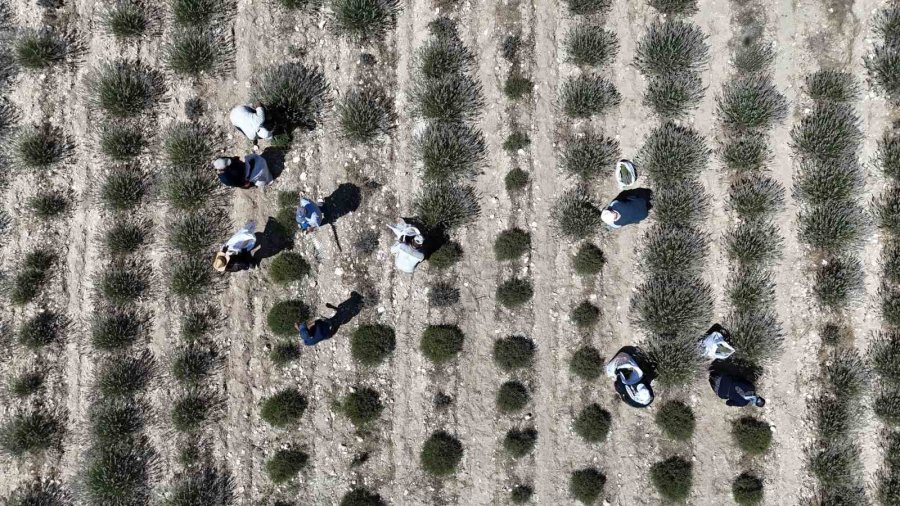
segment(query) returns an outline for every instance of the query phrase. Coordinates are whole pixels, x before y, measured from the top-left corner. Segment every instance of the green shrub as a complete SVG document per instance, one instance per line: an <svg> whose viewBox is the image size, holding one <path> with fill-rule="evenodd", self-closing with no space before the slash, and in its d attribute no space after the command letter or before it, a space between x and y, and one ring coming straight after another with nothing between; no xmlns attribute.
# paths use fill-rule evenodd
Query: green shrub
<svg viewBox="0 0 900 506"><path fill-rule="evenodd" d="M59 416L41 408L27 410L19 410L0 426L0 448L17 458L27 453L35 453L52 448L58 445L65 429L65 424Z"/></svg>
<svg viewBox="0 0 900 506"><path fill-rule="evenodd" d="M423 163L423 178L428 181L449 181L469 178L475 175L486 154L486 145L482 133L469 125L455 122L445 123L429 123L423 132L414 140L417 152Z"/></svg>
<svg viewBox="0 0 900 506"><path fill-rule="evenodd" d="M106 208L112 211L123 211L133 209L139 205L146 194L147 186L147 177L139 169L127 167L111 171L101 185L100 192L100 200Z"/></svg>
<svg viewBox="0 0 900 506"><path fill-rule="evenodd" d="M114 123L106 123L101 127L99 148L101 153L114 161L124 161L133 159L142 153L147 145L147 141L140 127L133 124L112 122Z"/></svg>
<svg viewBox="0 0 900 506"><path fill-rule="evenodd" d="M68 45L66 40L58 34L50 30L27 31L14 41L13 48L14 60L20 67L31 70L45 69L64 62L68 53Z"/></svg>
<svg viewBox="0 0 900 506"><path fill-rule="evenodd" d="M569 485L569 493L577 500L586 505L594 504L603 492L606 481L605 475L595 468L585 468L573 472L570 478Z"/></svg>
<svg viewBox="0 0 900 506"><path fill-rule="evenodd" d="M294 477L306 466L309 459L306 453L297 449L280 449L266 463L266 471L273 483L279 484L284 483L290 480Z"/></svg>
<svg viewBox="0 0 900 506"><path fill-rule="evenodd" d="M118 59L112 62L103 64L94 71L88 78L87 83L93 105L112 117L118 119L135 117L152 109L159 101L165 92L166 88L164 79L161 73L133 60Z"/></svg>
<svg viewBox="0 0 900 506"><path fill-rule="evenodd" d="M174 378L180 383L195 384L199 383L208 377L219 364L219 358L214 350L194 343L179 349L176 353L172 361L171 371Z"/></svg>
<svg viewBox="0 0 900 506"><path fill-rule="evenodd" d="M148 322L147 317L133 310L108 309L93 316L91 322L91 343L94 348L104 351L109 351L123 349L133 344L146 335Z"/></svg>
<svg viewBox="0 0 900 506"><path fill-rule="evenodd" d="M275 365L280 366L284 366L291 362L300 358L301 354L301 349L299 344L293 341L283 341L275 344L270 352L270 358Z"/></svg>
<svg viewBox="0 0 900 506"><path fill-rule="evenodd" d="M605 256L602 250L598 247L591 243L583 243L580 247L573 260L573 267L576 273L583 276L595 275L601 273L606 261Z"/></svg>
<svg viewBox="0 0 900 506"><path fill-rule="evenodd" d="M698 12L697 0L648 0L648 4L660 13L668 15L680 15L689 16Z"/></svg>
<svg viewBox="0 0 900 506"><path fill-rule="evenodd" d="M576 327L581 328L586 328L596 324L600 316L600 309L586 300L581 302L572 309L571 314L571 318Z"/></svg>
<svg viewBox="0 0 900 506"><path fill-rule="evenodd" d="M186 297L195 297L204 294L213 283L212 270L205 258L197 257L188 257L175 260L169 267L169 287L172 293L179 296Z"/></svg>
<svg viewBox="0 0 900 506"><path fill-rule="evenodd" d="M496 399L497 408L500 413L507 414L519 412L526 406L530 398L530 395L525 385L518 381L506 381L500 387L497 394Z"/></svg>
<svg viewBox="0 0 900 506"><path fill-rule="evenodd" d="M139 402L134 400L104 399L92 405L89 415L89 423L91 439L101 444L115 444L124 441L143 430L146 423L145 407Z"/></svg>
<svg viewBox="0 0 900 506"><path fill-rule="evenodd" d="M223 43L223 37L204 25L199 27L184 27L176 29L171 33L170 38L162 49L164 62L167 68L176 75L195 78L214 73L225 65L225 49L228 45Z"/></svg>
<svg viewBox="0 0 900 506"><path fill-rule="evenodd" d="M420 345L420 349L427 359L436 364L442 364L456 357L462 350L464 339L464 335L458 327L450 325L429 325L423 333Z"/></svg>
<svg viewBox="0 0 900 506"><path fill-rule="evenodd" d="M295 300L287 300L276 303L269 311L267 318L267 322L271 331L280 336L290 336L296 334L297 331L294 325L303 322L310 317L311 311L309 307L301 301Z"/></svg>
<svg viewBox="0 0 900 506"><path fill-rule="evenodd" d="M815 105L810 113L801 118L800 123L791 130L791 137L794 150L801 156L822 162L844 160L854 155L862 139L859 118L850 105L827 103L820 103Z"/></svg>
<svg viewBox="0 0 900 506"><path fill-rule="evenodd" d="M799 241L814 248L829 251L839 251L855 244L860 241L865 229L864 221L865 217L864 212L854 205L836 205L832 206L819 206L800 211L798 218L799 224Z"/></svg>
<svg viewBox="0 0 900 506"><path fill-rule="evenodd" d="M877 37L881 38L886 45L893 45L900 42L900 10L892 6L888 6L878 12L873 20L873 28Z"/></svg>
<svg viewBox="0 0 900 506"><path fill-rule="evenodd" d="M732 434L738 447L746 453L752 455L760 455L768 451L772 438L772 432L768 423L764 421L748 416L744 416L736 420L732 424Z"/></svg>
<svg viewBox="0 0 900 506"><path fill-rule="evenodd" d="M856 295L863 291L864 285L864 273L860 260L854 256L844 255L828 259L826 264L817 266L814 279L813 292L818 302L826 307L837 308L844 307L854 299Z"/></svg>
<svg viewBox="0 0 900 506"><path fill-rule="evenodd" d="M740 173L747 173L761 170L768 161L771 154L768 145L768 138L763 134L756 132L740 132L726 136L719 155L723 163L729 170Z"/></svg>
<svg viewBox="0 0 900 506"><path fill-rule="evenodd" d="M894 427L900 426L900 392L895 389L885 388L878 393L873 402L873 410L875 414L882 422Z"/></svg>
<svg viewBox="0 0 900 506"><path fill-rule="evenodd" d="M358 43L375 43L384 38L387 33L395 27L397 17L402 7L398 0L333 0L331 6L335 27L339 33Z"/></svg>
<svg viewBox="0 0 900 506"><path fill-rule="evenodd" d="M609 11L612 6L612 0L566 0L566 3L571 14L588 16L586 15L603 14Z"/></svg>
<svg viewBox="0 0 900 506"><path fill-rule="evenodd" d="M233 6L231 2L227 0L171 0L171 8L175 24L182 26L207 26L215 21L219 21L231 11Z"/></svg>
<svg viewBox="0 0 900 506"><path fill-rule="evenodd" d="M758 364L772 358L778 354L782 346L784 333L775 315L770 309L754 311L736 311L729 316L727 323L730 334L729 341L735 348L735 358Z"/></svg>
<svg viewBox="0 0 900 506"><path fill-rule="evenodd" d="M13 378L10 383L10 393L17 398L23 398L38 392L43 388L45 381L45 374L37 370L27 371Z"/></svg>
<svg viewBox="0 0 900 506"><path fill-rule="evenodd" d="M570 371L574 374L586 380L594 380L598 378L603 374L605 363L602 356L596 348L592 346L583 346L574 353L570 362Z"/></svg>
<svg viewBox="0 0 900 506"><path fill-rule="evenodd" d="M704 68L709 58L709 46L706 41L707 36L695 25L687 22L672 19L651 24L643 38L638 42L634 64L642 73L653 76L689 72L698 72Z"/></svg>
<svg viewBox="0 0 900 506"><path fill-rule="evenodd" d="M497 366L506 371L510 371L521 368L530 367L533 362L535 350L535 345L533 341L527 337L514 335L499 339L494 342L493 353L494 362Z"/></svg>
<svg viewBox="0 0 900 506"><path fill-rule="evenodd" d="M50 479L36 479L18 487L7 500L6 506L65 506L70 503L71 499L70 495L63 486L59 483Z"/></svg>
<svg viewBox="0 0 900 506"><path fill-rule="evenodd" d="M461 292L452 281L436 281L428 290L427 297L430 305L434 307L449 307L460 302Z"/></svg>
<svg viewBox="0 0 900 506"><path fill-rule="evenodd" d="M65 160L71 152L71 144L61 128L55 127L47 123L42 123L33 129L20 134L14 147L14 153L18 162L29 169L46 169Z"/></svg>
<svg viewBox="0 0 900 506"><path fill-rule="evenodd" d="M658 375L658 382L664 386L677 387L683 387L692 383L696 378L702 366L702 360L699 354L696 339L697 333L688 333L680 336L664 335L655 335L650 338L647 347L647 353Z"/></svg>
<svg viewBox="0 0 900 506"><path fill-rule="evenodd" d="M756 265L766 265L778 259L781 255L782 239L775 224L766 220L754 220L752 221L744 221L728 231L725 236L724 247L727 257L733 261L745 266Z"/></svg>
<svg viewBox="0 0 900 506"><path fill-rule="evenodd" d="M165 502L165 506L220 505L232 504L234 483L228 471L205 465L197 470L192 470L178 477L173 486L171 497Z"/></svg>
<svg viewBox="0 0 900 506"><path fill-rule="evenodd" d="M21 305L33 301L39 294L46 283L49 276L49 270L55 263L57 259L55 254L43 251L33 251L26 256L21 267L15 276L11 290L10 297L11 302L16 305Z"/></svg>
<svg viewBox="0 0 900 506"><path fill-rule="evenodd" d="M484 105L484 99L480 84L469 76L462 74L447 74L440 77L419 79L412 90L411 99L415 106L416 114L428 120L434 121L455 122L471 121L477 119L481 109Z"/></svg>
<svg viewBox="0 0 900 506"><path fill-rule="evenodd" d="M169 227L168 240L170 245L176 250L184 254L198 254L207 252L224 232L223 217L216 213L204 212L185 213L176 217Z"/></svg>
<svg viewBox="0 0 900 506"><path fill-rule="evenodd" d="M477 219L481 211L478 201L480 195L472 186L449 183L430 183L425 185L421 191L416 197L413 204L416 214L429 228L451 230L467 224Z"/></svg>
<svg viewBox="0 0 900 506"><path fill-rule="evenodd" d="M204 169L215 155L215 148L210 141L211 133L208 127L195 123L180 122L175 124L168 129L163 140L162 148L168 163L177 169L191 167Z"/></svg>
<svg viewBox="0 0 900 506"><path fill-rule="evenodd" d="M451 74L458 74L465 73L472 69L476 58L473 53L463 45L458 36L452 34L448 36L435 36L425 42L416 52L414 59L414 67L419 70L424 78L436 78Z"/></svg>
<svg viewBox="0 0 900 506"><path fill-rule="evenodd" d="M511 100L518 100L532 93L534 86L533 80L514 72L509 75L504 83L504 94Z"/></svg>
<svg viewBox="0 0 900 506"><path fill-rule="evenodd" d="M637 163L658 187L663 187L697 177L705 168L708 162L709 151L704 140L695 129L667 122L651 131L637 157Z"/></svg>
<svg viewBox="0 0 900 506"><path fill-rule="evenodd" d="M384 408L378 392L369 388L362 387L352 391L346 396L341 404L341 411L356 427L361 428L374 421L379 417Z"/></svg>
<svg viewBox="0 0 900 506"><path fill-rule="evenodd" d="M146 350L135 356L119 356L105 360L101 364L96 377L96 384L98 392L105 398L122 397L130 397L146 389L156 372L156 361L150 351Z"/></svg>
<svg viewBox="0 0 900 506"><path fill-rule="evenodd" d="M62 341L66 328L68 324L65 316L51 311L42 311L33 317L23 322L19 330L18 337L18 343L29 349L36 350Z"/></svg>
<svg viewBox="0 0 900 506"><path fill-rule="evenodd" d="M171 414L172 424L176 431L185 432L189 432L199 429L203 423L210 421L217 415L217 412L221 406L222 401L206 393L190 393L174 402Z"/></svg>
<svg viewBox="0 0 900 506"><path fill-rule="evenodd" d="M583 408L575 419L573 426L576 433L587 442L592 443L598 443L606 440L611 424L611 416L609 412L603 409L598 404L594 403L588 405Z"/></svg>
<svg viewBox="0 0 900 506"><path fill-rule="evenodd" d="M732 484L732 494L736 503L742 506L756 505L762 503L764 495L763 488L763 483L761 479L754 475L745 472L735 478Z"/></svg>
<svg viewBox="0 0 900 506"><path fill-rule="evenodd" d="M199 339L212 332L216 326L219 315L215 308L210 307L208 308L193 308L183 314L180 323L182 338L187 341L194 341Z"/></svg>
<svg viewBox="0 0 900 506"><path fill-rule="evenodd" d="M761 73L769 70L775 58L775 50L771 43L756 41L749 44L744 44L739 47L734 56L734 66L739 72L746 73Z"/></svg>
<svg viewBox="0 0 900 506"><path fill-rule="evenodd" d="M833 351L827 356L823 372L823 381L829 392L841 399L855 399L860 397L867 388L868 378L870 372L867 364L855 348L842 348Z"/></svg>
<svg viewBox="0 0 900 506"><path fill-rule="evenodd" d="M267 113L287 131L297 128L312 130L316 127L320 114L329 101L329 87L323 72L318 69L308 67L300 63L287 63L271 67L263 71L256 85L256 101L267 105Z"/></svg>
<svg viewBox="0 0 900 506"><path fill-rule="evenodd" d="M462 259L463 253L461 245L456 242L447 242L442 245L428 257L429 265L440 270L446 269L456 264Z"/></svg>
<svg viewBox="0 0 900 506"><path fill-rule="evenodd" d="M503 144L503 149L509 151L517 151L528 147L531 143L529 136L525 133L517 130L510 133Z"/></svg>
<svg viewBox="0 0 900 506"><path fill-rule="evenodd" d="M602 114L611 107L617 106L621 101L621 96L612 83L604 78L581 75L581 76L568 79L563 85L560 97L564 113L573 118L588 118L594 115Z"/></svg>
<svg viewBox="0 0 900 506"><path fill-rule="evenodd" d="M537 441L537 431L532 427L524 429L510 429L506 434L503 441L503 446L506 452L511 456L515 458L524 457L532 451Z"/></svg>
<svg viewBox="0 0 900 506"><path fill-rule="evenodd" d="M204 208L214 196L221 194L221 186L213 176L212 171L199 169L195 167L171 172L164 177L162 192L162 197L173 208L180 211L196 211Z"/></svg>
<svg viewBox="0 0 900 506"><path fill-rule="evenodd" d="M884 245L881 259L882 269L882 274L886 281L896 284L900 282L900 244L895 241L889 241Z"/></svg>
<svg viewBox="0 0 900 506"><path fill-rule="evenodd" d="M874 203L874 215L878 227L894 236L900 235L900 186L892 186L879 197Z"/></svg>
<svg viewBox="0 0 900 506"><path fill-rule="evenodd" d="M665 434L672 439L679 441L686 441L690 440L693 434L696 423L693 412L690 407L680 401L672 400L663 404L657 412L655 416L655 420Z"/></svg>
<svg viewBox="0 0 900 506"><path fill-rule="evenodd" d="M851 487L860 481L861 463L859 446L850 441L845 440L829 441L823 446L811 449L809 453L809 467L812 473L818 480L821 487L825 490L834 491L847 487ZM860 502L854 501L844 504L864 504L864 500Z"/></svg>
<svg viewBox="0 0 900 506"><path fill-rule="evenodd" d="M317 7L319 3L315 0L279 0L280 5L288 9L302 9L310 7Z"/></svg>
<svg viewBox="0 0 900 506"><path fill-rule="evenodd" d="M297 388L290 387L282 390L263 401L261 409L261 418L273 426L278 427L286 427L297 422L304 412L307 406L307 401Z"/></svg>
<svg viewBox="0 0 900 506"><path fill-rule="evenodd" d="M875 157L875 161L885 176L895 181L900 179L900 136L889 131L885 133L878 143L878 147Z"/></svg>
<svg viewBox="0 0 900 506"><path fill-rule="evenodd" d="M699 260L707 257L709 236L698 228L665 223L661 223L650 228L643 239L643 254L640 261L646 272L652 275L665 275L670 273L687 274L697 274L703 270L704 266Z"/></svg>
<svg viewBox="0 0 900 506"><path fill-rule="evenodd" d="M668 74L651 78L648 82L643 101L644 105L652 110L664 119L673 119L680 118L686 115L688 111L697 107L702 99L705 90L700 75L695 72L679 72L681 73Z"/></svg>
<svg viewBox="0 0 900 506"><path fill-rule="evenodd" d="M603 223L601 217L602 210L595 204L585 189L576 189L565 192L551 211L551 218L555 221L558 231L563 235L575 240L583 239L595 235L599 226Z"/></svg>
<svg viewBox="0 0 900 506"><path fill-rule="evenodd" d="M830 345L835 345L852 338L852 330L848 327L839 324L835 322L829 322L822 325L820 332L820 337L823 343Z"/></svg>
<svg viewBox="0 0 900 506"><path fill-rule="evenodd" d="M133 302L143 295L150 287L150 270L147 266L135 263L111 266L100 275L97 285L100 294L114 304L124 304Z"/></svg>
<svg viewBox="0 0 900 506"><path fill-rule="evenodd" d="M58 216L66 212L69 208L69 199L62 193L54 191L48 191L39 193L29 199L28 206L35 217L41 220L48 220Z"/></svg>
<svg viewBox="0 0 900 506"><path fill-rule="evenodd" d="M689 497L692 484L692 463L680 457L676 456L654 464L650 469L651 481L662 497L669 500L683 502Z"/></svg>
<svg viewBox="0 0 900 506"><path fill-rule="evenodd" d="M839 398L829 392L812 399L809 403L809 409L812 414L812 419L814 423L816 438L825 441L842 438L855 429L855 425L860 414L854 405L848 402L846 398Z"/></svg>
<svg viewBox="0 0 900 506"><path fill-rule="evenodd" d="M793 192L796 199L811 205L821 205L836 204L854 200L856 195L863 189L865 176L861 167L855 163L845 161L819 162L811 160L800 162L799 169L795 174Z"/></svg>
<svg viewBox="0 0 900 506"><path fill-rule="evenodd" d="M510 170L505 177L504 182L506 190L511 193L523 190L528 184L530 179L528 173L517 167Z"/></svg>
<svg viewBox="0 0 900 506"><path fill-rule="evenodd" d="M583 65L597 67L602 67L612 62L618 52L619 46L615 33L605 29L601 24L579 24L566 35L564 46L570 61L577 65Z"/></svg>
<svg viewBox="0 0 900 506"><path fill-rule="evenodd" d="M385 135L393 128L396 119L391 101L382 90L373 88L352 89L338 105L337 111L341 127L345 136L353 142L370 142L379 135Z"/></svg>
<svg viewBox="0 0 900 506"><path fill-rule="evenodd" d="M462 458L463 454L463 447L461 443L457 438L446 432L442 431L433 432L424 444L420 456L420 461L425 472L434 477L444 477L455 473Z"/></svg>
<svg viewBox="0 0 900 506"><path fill-rule="evenodd" d="M754 74L728 81L723 87L722 94L717 97L717 113L724 126L730 128L738 130L753 129L767 129L784 119L787 113L787 100L776 88L769 76Z"/></svg>
<svg viewBox="0 0 900 506"><path fill-rule="evenodd" d="M532 284L529 280L518 278L512 278L501 283L496 290L496 297L498 302L502 305L508 308L517 308L530 301L534 293Z"/></svg>
<svg viewBox="0 0 900 506"><path fill-rule="evenodd" d="M18 122L20 116L16 108L7 100L2 100L0 103L0 136L6 136ZM2 60L0 60L0 74L2 74ZM2 81L2 75L0 75L0 81Z"/></svg>
<svg viewBox="0 0 900 506"><path fill-rule="evenodd" d="M876 44L872 52L864 61L870 80L875 88L879 91L885 94L890 101L895 104L898 102L898 91L900 91L900 80L897 76L897 71L900 66L900 51L897 51L897 44Z"/></svg>
<svg viewBox="0 0 900 506"><path fill-rule="evenodd" d="M874 371L882 381L888 382L900 385L900 332L896 331L881 331L874 333L870 342L868 354Z"/></svg>
<svg viewBox="0 0 900 506"><path fill-rule="evenodd" d="M608 176L610 166L614 165L620 154L619 142L613 138L595 134L589 132L587 135L571 139L566 146L562 156L562 166L565 171L587 182Z"/></svg>
<svg viewBox="0 0 900 506"><path fill-rule="evenodd" d="M394 350L396 346L396 339L394 330L390 326L374 323L359 326L354 332L351 337L351 354L356 361L367 366L373 366L381 364Z"/></svg>
<svg viewBox="0 0 900 506"><path fill-rule="evenodd" d="M880 307L883 320L888 324L894 326L900 326L900 290L894 288L882 287L879 291Z"/></svg>
<svg viewBox="0 0 900 506"><path fill-rule="evenodd" d="M729 205L742 219L749 220L771 216L783 208L785 188L777 181L765 174L747 173L740 176L731 183L729 190Z"/></svg>
<svg viewBox="0 0 900 506"><path fill-rule="evenodd" d="M511 228L500 233L495 240L494 247L495 258L500 261L517 259L529 251L531 243L530 233L519 228Z"/></svg>
<svg viewBox="0 0 900 506"><path fill-rule="evenodd" d="M524 42L521 34L516 33L511 35L507 35L503 40L500 47L501 56L510 63L513 64L519 61L520 51Z"/></svg>
<svg viewBox="0 0 900 506"><path fill-rule="evenodd" d="M294 281L300 280L310 272L310 265L299 253L283 252L272 261L269 270L270 277L277 283L285 284Z"/></svg>
<svg viewBox="0 0 900 506"><path fill-rule="evenodd" d="M648 332L667 335L680 334L690 334L699 335L712 318L712 301L711 287L699 277L674 277L670 274L651 277L639 286L631 301L631 313L638 324Z"/></svg>
<svg viewBox="0 0 900 506"><path fill-rule="evenodd" d="M385 502L380 495L365 488L357 487L351 490L344 495L339 506L386 506Z"/></svg>
<svg viewBox="0 0 900 506"><path fill-rule="evenodd" d="M148 12L142 3L138 0L117 0L106 14L103 23L106 30L116 38L122 40L137 39L144 35L150 28L150 18Z"/></svg>
<svg viewBox="0 0 900 506"><path fill-rule="evenodd" d="M84 495L88 502L94 504L124 502L129 502L138 504L150 502L153 491L150 476L158 457L145 438L139 438L131 444L103 445L94 445L89 451L84 472Z"/></svg>
<svg viewBox="0 0 900 506"><path fill-rule="evenodd" d="M821 69L805 77L805 90L812 100L819 101L843 103L853 102L858 98L859 92L859 87L853 76L848 73L831 70Z"/></svg>
<svg viewBox="0 0 900 506"><path fill-rule="evenodd" d="M520 484L513 487L510 493L510 499L513 504L523 504L529 501L533 494L533 489L527 485Z"/></svg>

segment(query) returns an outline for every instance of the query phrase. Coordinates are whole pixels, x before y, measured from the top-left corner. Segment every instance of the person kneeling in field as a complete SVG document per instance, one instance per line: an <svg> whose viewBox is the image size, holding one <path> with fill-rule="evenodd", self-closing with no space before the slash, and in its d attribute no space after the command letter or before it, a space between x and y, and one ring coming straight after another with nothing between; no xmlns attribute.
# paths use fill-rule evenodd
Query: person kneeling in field
<svg viewBox="0 0 900 506"><path fill-rule="evenodd" d="M248 154L242 165L239 157L230 158L224 157L217 158L213 163L220 182L225 186L248 189L254 186L261 188L271 184L274 180L265 159L261 156L256 154Z"/></svg>
<svg viewBox="0 0 900 506"><path fill-rule="evenodd" d="M264 127L266 120L265 110L259 103L255 109L246 105L240 105L233 108L230 113L229 117L232 125L244 134L249 140L254 142L258 139L270 139L272 136L270 130Z"/></svg>
<svg viewBox="0 0 900 506"><path fill-rule="evenodd" d="M761 408L766 404L765 399L757 395L753 385L747 381L728 374L716 372L711 372L709 378L710 385L719 398L726 399L726 406L743 407L751 404Z"/></svg>
<svg viewBox="0 0 900 506"><path fill-rule="evenodd" d="M622 192L601 212L601 220L613 229L617 229L627 225L638 223L648 217L651 207L651 200L652 192L647 189L635 189Z"/></svg>
<svg viewBox="0 0 900 506"><path fill-rule="evenodd" d="M309 346L313 346L332 337L332 330L329 321L325 319L318 319L300 323L295 323L295 327L298 331L304 345Z"/></svg>
<svg viewBox="0 0 900 506"><path fill-rule="evenodd" d="M300 202L295 214L295 220L301 232L305 234L315 232L322 224L323 214L320 208L316 203L301 196Z"/></svg>
<svg viewBox="0 0 900 506"><path fill-rule="evenodd" d="M252 220L246 223L244 227L232 236L223 246L220 252L217 253L213 261L213 267L218 272L236 272L250 269L256 266L252 256L251 252L256 245L255 233L256 222Z"/></svg>

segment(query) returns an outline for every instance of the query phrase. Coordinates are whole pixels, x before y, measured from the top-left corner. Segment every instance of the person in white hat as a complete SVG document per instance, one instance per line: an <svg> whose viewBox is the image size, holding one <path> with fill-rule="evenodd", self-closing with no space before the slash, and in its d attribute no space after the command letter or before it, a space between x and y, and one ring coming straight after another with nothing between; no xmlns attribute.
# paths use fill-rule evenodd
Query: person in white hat
<svg viewBox="0 0 900 506"><path fill-rule="evenodd" d="M648 217L651 206L649 197L650 191L629 190L619 194L601 213L601 220L611 228L617 229L623 226L638 223Z"/></svg>
<svg viewBox="0 0 900 506"><path fill-rule="evenodd" d="M254 142L258 139L270 139L272 136L271 132L264 126L266 119L265 109L259 103L255 109L246 105L240 105L233 108L229 115L231 123L247 137L250 141Z"/></svg>
<svg viewBox="0 0 900 506"><path fill-rule="evenodd" d="M261 188L271 184L274 180L264 157L254 153L247 155L242 164L239 157L230 158L220 157L214 160L213 164L220 182L226 186L247 189L255 186Z"/></svg>

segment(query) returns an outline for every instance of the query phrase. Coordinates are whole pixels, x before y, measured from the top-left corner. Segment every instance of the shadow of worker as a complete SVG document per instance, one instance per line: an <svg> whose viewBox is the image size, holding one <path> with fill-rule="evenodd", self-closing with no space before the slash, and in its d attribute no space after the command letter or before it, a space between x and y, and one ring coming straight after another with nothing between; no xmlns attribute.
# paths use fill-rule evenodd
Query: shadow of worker
<svg viewBox="0 0 900 506"><path fill-rule="evenodd" d="M288 228L273 217L268 217L263 232L255 232L256 243L258 247L253 253L253 260L258 266L262 260L274 256L283 251L293 249L294 244L293 239L293 228Z"/></svg>
<svg viewBox="0 0 900 506"><path fill-rule="evenodd" d="M335 314L327 320L330 326L330 333L333 337L342 326L347 324L360 313L365 304L364 298L360 293L353 291L348 299L342 302L337 307L326 303L326 307L335 310Z"/></svg>
<svg viewBox="0 0 900 506"><path fill-rule="evenodd" d="M322 225L334 225L339 219L348 214L357 210L361 203L362 198L360 188L352 183L342 183L338 187L332 194L324 198L322 205L323 220Z"/></svg>

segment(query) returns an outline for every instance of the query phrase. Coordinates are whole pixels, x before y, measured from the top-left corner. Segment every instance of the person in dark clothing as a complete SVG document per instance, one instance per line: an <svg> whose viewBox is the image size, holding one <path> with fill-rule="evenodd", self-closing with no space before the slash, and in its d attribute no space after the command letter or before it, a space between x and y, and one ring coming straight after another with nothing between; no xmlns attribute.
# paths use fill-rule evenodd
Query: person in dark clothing
<svg viewBox="0 0 900 506"><path fill-rule="evenodd" d="M239 158L235 158L219 157L213 163L219 180L224 186L246 189L250 188L254 185L246 177L246 168Z"/></svg>
<svg viewBox="0 0 900 506"><path fill-rule="evenodd" d="M710 385L719 398L726 399L727 406L742 407L751 404L761 408L765 405L765 399L757 395L753 385L749 382L739 378L727 374L715 372L711 372L709 378Z"/></svg>
<svg viewBox="0 0 900 506"><path fill-rule="evenodd" d="M313 346L324 340L329 339L333 335L330 322L326 319L316 319L318 320L294 324L298 332L304 345L309 346Z"/></svg>
<svg viewBox="0 0 900 506"><path fill-rule="evenodd" d="M611 228L620 228L623 226L638 223L648 217L651 206L650 197L652 194L649 190L635 189L620 193L601 213L601 219Z"/></svg>

